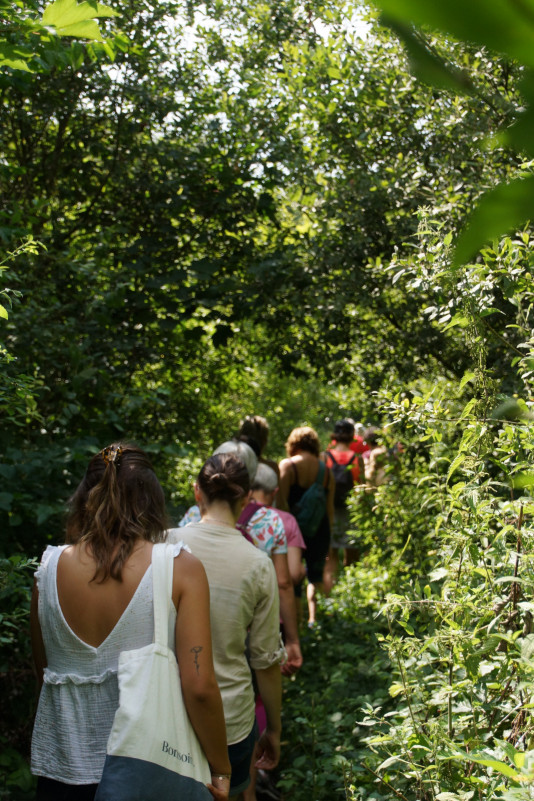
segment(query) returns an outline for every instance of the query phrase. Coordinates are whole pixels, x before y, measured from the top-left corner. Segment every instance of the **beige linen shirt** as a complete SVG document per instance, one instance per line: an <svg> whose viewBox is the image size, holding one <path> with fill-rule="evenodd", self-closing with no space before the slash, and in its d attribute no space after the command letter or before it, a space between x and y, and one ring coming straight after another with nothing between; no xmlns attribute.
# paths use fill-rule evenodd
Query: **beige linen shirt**
<svg viewBox="0 0 534 801"><path fill-rule="evenodd" d="M247 737L254 724L255 706L251 675L245 654L245 641L249 632L248 648L251 668L264 669L281 661L285 651L280 646L279 623L279 600L276 576L272 562L267 555L248 542L238 530L227 525L210 522L202 522L168 530L168 541L173 542L183 541L203 564L207 574L210 590L210 611L215 672L222 696L229 745L237 743Z"/></svg>

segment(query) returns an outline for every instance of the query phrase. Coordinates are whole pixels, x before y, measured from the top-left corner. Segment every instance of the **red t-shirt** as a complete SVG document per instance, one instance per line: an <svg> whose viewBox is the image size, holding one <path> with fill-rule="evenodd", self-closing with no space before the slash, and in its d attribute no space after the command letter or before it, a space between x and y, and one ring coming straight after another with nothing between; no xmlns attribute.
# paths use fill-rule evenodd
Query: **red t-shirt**
<svg viewBox="0 0 534 801"><path fill-rule="evenodd" d="M348 465L350 461L354 456L354 452L352 449L347 451L335 450L331 450L332 457L325 451L325 462L328 467L332 467L332 458L333 457L336 463L340 465ZM355 484L359 483L364 478L360 479L360 473L357 456L351 464L351 470Z"/></svg>
<svg viewBox="0 0 534 801"><path fill-rule="evenodd" d="M370 447L364 440L361 436L356 436L352 442L349 446L350 450L358 454L362 454L370 450Z"/></svg>

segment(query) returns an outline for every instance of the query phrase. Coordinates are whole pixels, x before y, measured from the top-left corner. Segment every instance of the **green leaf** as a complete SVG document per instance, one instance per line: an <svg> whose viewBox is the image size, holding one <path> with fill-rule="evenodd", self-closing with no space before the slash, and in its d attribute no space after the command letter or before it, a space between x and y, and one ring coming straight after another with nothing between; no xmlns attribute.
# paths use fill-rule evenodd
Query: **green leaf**
<svg viewBox="0 0 534 801"><path fill-rule="evenodd" d="M10 45L4 42L0 42L0 66L4 66L10 68L32 72L32 71L27 62L34 54L33 50L14 45Z"/></svg>
<svg viewBox="0 0 534 801"><path fill-rule="evenodd" d="M447 64L437 56L425 47L424 43L414 29L384 14L382 17L381 22L389 27L399 36L407 51L413 73L422 81L442 89L447 89L459 93L473 94L473 86L467 73Z"/></svg>
<svg viewBox="0 0 534 801"><path fill-rule="evenodd" d="M429 577L431 581L439 581L444 578L448 577L449 573L448 569L443 567L438 567L430 573Z"/></svg>
<svg viewBox="0 0 534 801"><path fill-rule="evenodd" d="M465 453L459 453L455 458L451 464L447 476L447 481L451 477L456 470L460 467L467 457Z"/></svg>
<svg viewBox="0 0 534 801"><path fill-rule="evenodd" d="M466 384L470 382L476 377L475 373L471 371L467 371L464 375L460 383L460 385L459 389L462 390L465 386Z"/></svg>
<svg viewBox="0 0 534 801"><path fill-rule="evenodd" d="M532 132L534 124L534 108L529 107L518 116L516 122L511 126L497 136L499 141L515 149L519 152L527 154L530 156L534 156L534 143L532 137Z"/></svg>
<svg viewBox="0 0 534 801"><path fill-rule="evenodd" d="M394 19L419 25L427 25L453 35L461 40L476 42L499 52L503 52L529 66L534 66L534 8L531 0L526 0L520 3L511 3L507 0L471 0L467 3L463 0L449 0L445 3L433 2L426 0L376 0L376 5Z"/></svg>
<svg viewBox="0 0 534 801"><path fill-rule="evenodd" d="M397 762L402 762L406 761L399 756L391 756L385 760L376 768L377 772L378 772L384 769Z"/></svg>
<svg viewBox="0 0 534 801"><path fill-rule="evenodd" d="M465 328L469 326L470 322L469 318L463 314L457 313L445 327L444 331L450 330L448 329L458 326L462 328Z"/></svg>
<svg viewBox="0 0 534 801"><path fill-rule="evenodd" d="M342 78L342 74L340 70L338 68L334 67L329 67L327 70L329 77L336 79L340 79Z"/></svg>
<svg viewBox="0 0 534 801"><path fill-rule="evenodd" d="M517 489L521 489L529 487L534 485L534 472L525 471L521 473L516 474L512 479L512 486Z"/></svg>
<svg viewBox="0 0 534 801"><path fill-rule="evenodd" d="M14 497L11 493L5 492L0 492L0 509L5 510L9 510L11 507L11 503Z"/></svg>
<svg viewBox="0 0 534 801"><path fill-rule="evenodd" d="M456 243L453 261L454 266L458 267L473 258L481 247L488 241L499 237L517 228L530 218L534 219L534 175L526 178L520 178L507 184L500 185L486 193L480 200L470 218L466 227L459 236Z"/></svg>
<svg viewBox="0 0 534 801"><path fill-rule="evenodd" d="M471 757L472 761L485 766L490 767L503 775L516 780L520 779L520 774L507 764L496 760Z"/></svg>
<svg viewBox="0 0 534 801"><path fill-rule="evenodd" d="M76 23L65 27L57 28L57 33L61 36L69 36L99 41L102 41L102 37L97 21L92 20Z"/></svg>
<svg viewBox="0 0 534 801"><path fill-rule="evenodd" d="M8 319L8 313L4 306L0 305L0 318L7 319Z"/></svg>
<svg viewBox="0 0 534 801"><path fill-rule="evenodd" d="M56 0L52 4L46 7L44 11L42 20L44 25L56 27L58 29L62 29L78 23L103 17L113 17L119 15L114 10L107 6L96 2L87 2L77 3L76 0Z"/></svg>
<svg viewBox="0 0 534 801"><path fill-rule="evenodd" d="M472 398L466 405L463 410L460 416L459 421L460 421L466 418L471 413L477 402L477 398Z"/></svg>

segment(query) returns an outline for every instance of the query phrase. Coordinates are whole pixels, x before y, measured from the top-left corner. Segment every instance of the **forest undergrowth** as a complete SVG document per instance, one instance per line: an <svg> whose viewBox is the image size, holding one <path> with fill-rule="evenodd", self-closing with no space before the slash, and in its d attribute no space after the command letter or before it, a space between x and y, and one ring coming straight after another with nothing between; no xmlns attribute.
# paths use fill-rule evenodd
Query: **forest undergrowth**
<svg viewBox="0 0 534 801"><path fill-rule="evenodd" d="M389 477L389 482L372 494L363 491L352 503L353 526L360 539L362 560L346 570L330 598L321 602L320 626L303 636L305 664L301 672L285 689L285 741L281 783L291 801L324 801L338 797L353 801L366 798L412 801L528 801L534 797L534 727L532 722L534 665L533 602L533 520L530 412L520 404L511 420L504 420L504 409L488 384L479 387L480 400L465 403L446 386L407 398L390 397L390 412L413 441Z"/></svg>
<svg viewBox="0 0 534 801"><path fill-rule="evenodd" d="M388 689L391 682L391 671L388 658L380 646L378 635L386 632L385 621L380 622L377 617L383 598L384 575L377 570L371 572L364 562L348 569L330 598L319 600L319 623L312 631L304 627L301 641L304 659L303 667L293 679L284 683L283 726L283 744L279 786L284 792L284 798L293 801L322 801L327 799L350 798L351 787L368 787L371 792L375 778L371 768L365 766L366 746L362 738L369 732L361 723L363 718L362 709L368 706L383 709L391 705ZM375 793L374 798L389 797Z"/></svg>

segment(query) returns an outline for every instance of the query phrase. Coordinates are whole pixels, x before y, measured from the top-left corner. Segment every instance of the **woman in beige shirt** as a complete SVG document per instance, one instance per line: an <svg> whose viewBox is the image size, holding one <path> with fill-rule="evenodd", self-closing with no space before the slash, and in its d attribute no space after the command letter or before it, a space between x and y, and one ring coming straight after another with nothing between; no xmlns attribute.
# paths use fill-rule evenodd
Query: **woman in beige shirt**
<svg viewBox="0 0 534 801"><path fill-rule="evenodd" d="M250 665L254 672L267 715L267 728L259 737L256 767L268 770L273 769L279 761L281 725L281 676L279 664L284 654L279 635L279 603L276 575L271 561L267 555L248 542L235 525L249 495L250 479L244 464L235 454L214 454L202 467L195 485L195 497L201 512L201 522L168 531L169 542L183 540L202 563L206 571L210 590L210 609L215 673L222 695L232 771L231 796L240 798L249 783L249 768L256 739L254 693L250 668L245 653L247 646Z"/></svg>

